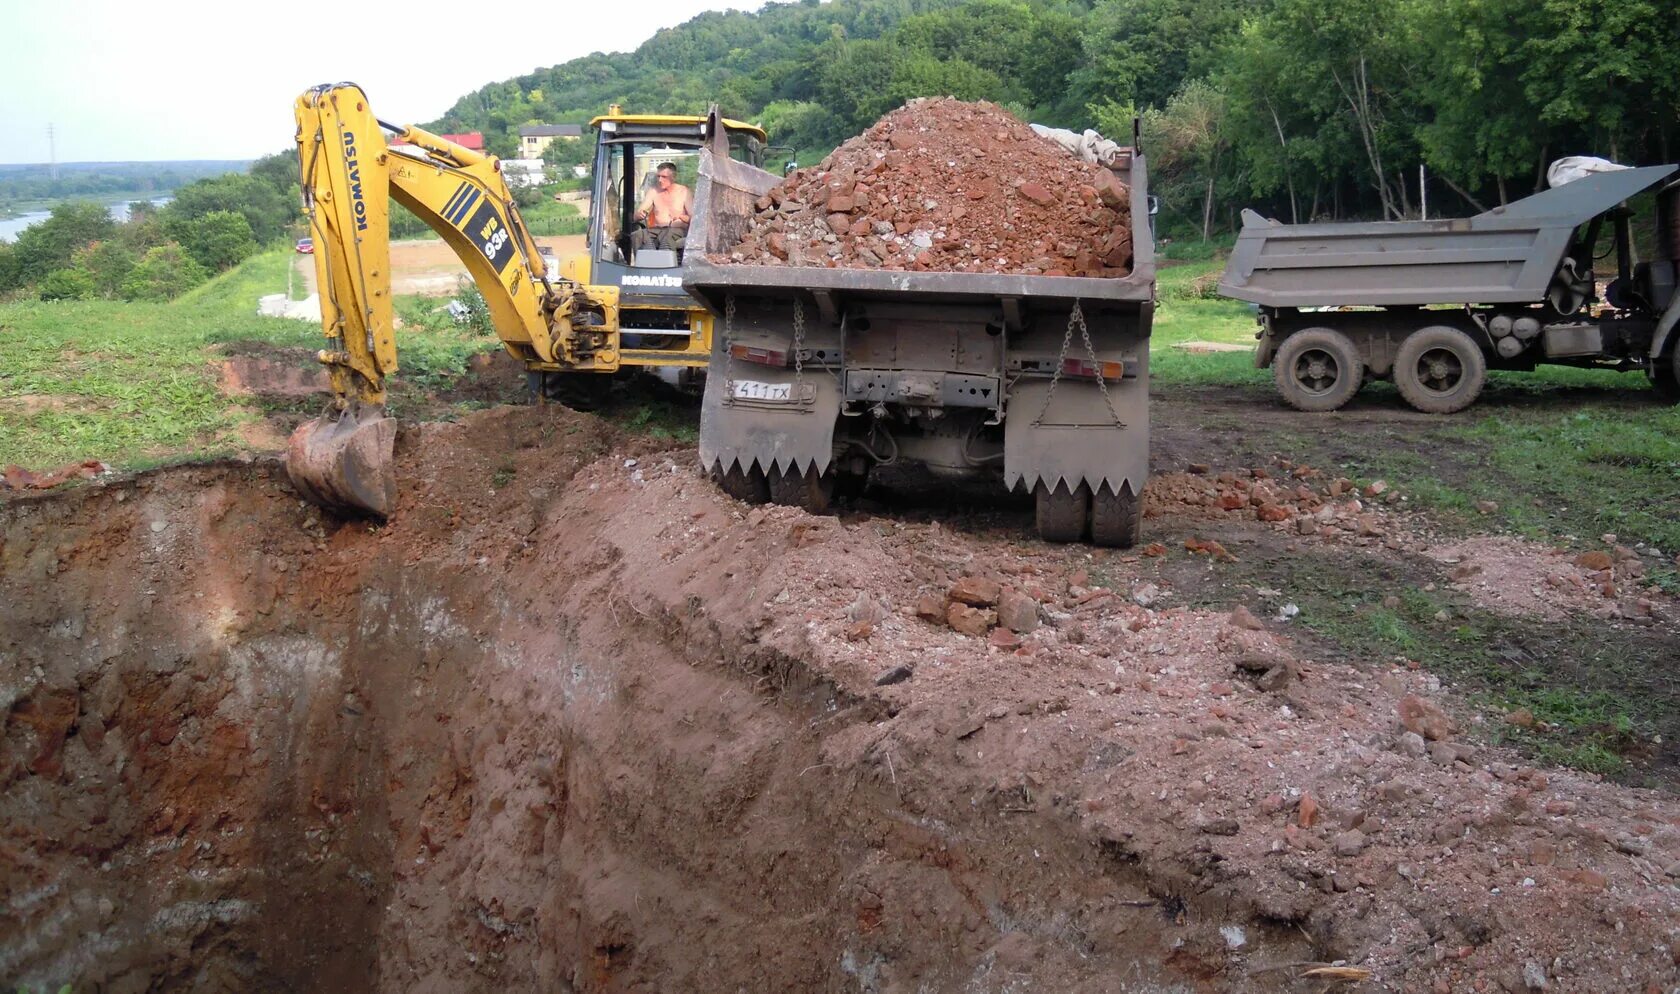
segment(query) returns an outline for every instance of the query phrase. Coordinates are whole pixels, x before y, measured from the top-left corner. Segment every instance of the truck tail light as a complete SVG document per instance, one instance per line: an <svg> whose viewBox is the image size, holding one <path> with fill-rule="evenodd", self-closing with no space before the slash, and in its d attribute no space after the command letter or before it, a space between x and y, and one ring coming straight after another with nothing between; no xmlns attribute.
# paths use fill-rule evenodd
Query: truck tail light
<svg viewBox="0 0 1680 994"><path fill-rule="evenodd" d="M753 347L734 343L730 348L730 355L734 358L740 360L768 366L783 367L788 366L788 354L785 350L781 350Z"/></svg>
<svg viewBox="0 0 1680 994"><path fill-rule="evenodd" d="M1124 363L1117 361L1093 361L1069 358L1064 360L1062 367L1062 375L1091 379L1118 380L1124 376Z"/></svg>

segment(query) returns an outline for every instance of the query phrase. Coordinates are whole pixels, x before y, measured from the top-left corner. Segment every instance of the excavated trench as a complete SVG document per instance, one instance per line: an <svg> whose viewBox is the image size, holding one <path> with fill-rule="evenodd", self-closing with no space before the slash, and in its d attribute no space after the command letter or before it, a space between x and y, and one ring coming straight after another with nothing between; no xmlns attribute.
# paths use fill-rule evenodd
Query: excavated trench
<svg viewBox="0 0 1680 994"><path fill-rule="evenodd" d="M592 451L513 471L537 479L518 499L461 500L485 455L466 446L443 456L405 435L405 470L439 469L387 530L325 522L295 499L272 464L166 470L103 487L13 502L1 509L0 676L8 697L0 782L4 787L4 932L0 978L39 989L70 982L79 991L343 990L817 990L1004 989L1031 976L1126 976L1129 990L1178 989L1148 945L1091 935L1086 917L1111 888L1093 887L1086 844L1014 830L980 837L903 809L892 772L878 777L853 740L881 711L752 639L728 594L658 596L624 569L622 542L591 524L604 508L561 494L566 478ZM549 430L509 421L500 430L536 465ZM995 844L1012 855L993 869L983 849ZM1069 886L1085 894L1075 907L1057 898Z"/></svg>
<svg viewBox="0 0 1680 994"><path fill-rule="evenodd" d="M1220 617L1095 608L1023 657L914 618L915 585L951 576L934 564L1000 552L929 525L912 546L893 545L903 528L736 505L685 465L582 416L554 409L501 409L404 432L397 445L404 490L392 524L334 523L298 501L275 463L182 467L0 506L0 984L81 991L1323 991L1305 968L1345 959L1371 967L1370 990L1526 968L1529 946L1565 943L1551 969L1633 969L1653 978L1672 968L1674 896L1572 841L1558 855L1603 868L1610 888L1579 899L1553 894L1525 918L1487 907L1485 880L1550 871L1434 861L1423 886L1406 869L1431 797L1450 798L1496 854L1539 821L1515 806L1534 781L1462 782L1403 756L1352 744L1340 756L1291 744L1275 700L1255 690L1210 710L1193 689L1266 633L1234 631ZM1346 682L1287 698L1297 715L1323 715L1302 741L1378 741L1390 716L1355 727L1355 709L1393 714L1393 697ZM1286 777L1312 786L1326 812L1363 819L1374 846L1348 859L1315 840L1333 832L1260 796ZM1643 797L1657 845L1672 843L1675 811ZM915 679L877 687L881 669L907 663ZM1599 787L1553 779L1585 808ZM897 603L859 620L877 595Z"/></svg>

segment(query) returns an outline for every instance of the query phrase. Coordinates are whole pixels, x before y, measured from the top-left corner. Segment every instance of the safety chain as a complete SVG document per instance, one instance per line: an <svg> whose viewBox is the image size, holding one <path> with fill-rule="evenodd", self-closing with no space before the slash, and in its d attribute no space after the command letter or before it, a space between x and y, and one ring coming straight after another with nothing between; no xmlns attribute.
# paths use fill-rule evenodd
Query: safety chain
<svg viewBox="0 0 1680 994"><path fill-rule="evenodd" d="M725 393L723 403L728 406L733 406L735 402L735 385L733 377L734 356L733 351L733 327L736 311L736 299L733 293L726 295L725 310L725 325L723 342L725 354L724 387Z"/></svg>
<svg viewBox="0 0 1680 994"><path fill-rule="evenodd" d="M1075 328L1079 329L1084 347L1096 373L1097 384L1114 426L1122 429L1126 427L1119 417L1102 372L1101 365L1097 358L1079 300L1075 299L1070 312L1069 321L1055 364L1051 382L1039 414L1033 422L1034 426L1042 425L1060 380Z"/></svg>
<svg viewBox="0 0 1680 994"><path fill-rule="evenodd" d="M795 393L795 401L802 403L804 398L803 361L803 346L805 326L803 300L796 297L794 303L794 326L793 355L796 374Z"/></svg>

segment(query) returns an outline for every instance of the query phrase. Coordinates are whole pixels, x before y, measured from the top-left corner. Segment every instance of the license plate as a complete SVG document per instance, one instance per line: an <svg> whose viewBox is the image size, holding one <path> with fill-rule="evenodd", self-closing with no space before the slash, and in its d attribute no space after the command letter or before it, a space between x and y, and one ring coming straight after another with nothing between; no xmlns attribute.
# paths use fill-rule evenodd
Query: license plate
<svg viewBox="0 0 1680 994"><path fill-rule="evenodd" d="M738 399L776 401L786 401L792 398L792 384L744 380L732 381L732 396Z"/></svg>

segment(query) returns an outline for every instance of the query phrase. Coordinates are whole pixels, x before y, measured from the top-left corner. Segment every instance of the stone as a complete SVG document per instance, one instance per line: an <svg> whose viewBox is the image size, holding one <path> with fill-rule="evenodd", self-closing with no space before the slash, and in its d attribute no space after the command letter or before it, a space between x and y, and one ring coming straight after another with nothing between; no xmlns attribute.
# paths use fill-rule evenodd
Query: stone
<svg viewBox="0 0 1680 994"><path fill-rule="evenodd" d="M1379 479L1366 486L1363 491L1363 495L1367 498L1375 498L1387 492L1388 488L1386 481Z"/></svg>
<svg viewBox="0 0 1680 994"><path fill-rule="evenodd" d="M1545 840L1535 840L1529 844L1528 860L1531 865L1548 866L1554 863L1556 856L1556 848L1554 844Z"/></svg>
<svg viewBox="0 0 1680 994"><path fill-rule="evenodd" d="M945 623L954 630L966 635L982 636L986 634L997 620L997 616L995 612L959 603L955 603L945 610Z"/></svg>
<svg viewBox="0 0 1680 994"><path fill-rule="evenodd" d="M923 594L918 598L914 609L917 617L925 621L937 624L946 624L947 603L944 599L932 594Z"/></svg>
<svg viewBox="0 0 1680 994"><path fill-rule="evenodd" d="M863 641L873 634L875 626L873 622L865 621L860 621L849 624L844 630L844 637L849 641Z"/></svg>
<svg viewBox="0 0 1680 994"><path fill-rule="evenodd" d="M1017 188L1017 192L1024 198L1038 205L1047 207L1057 202L1054 194L1042 185L1033 181L1028 181L1023 183Z"/></svg>
<svg viewBox="0 0 1680 994"><path fill-rule="evenodd" d="M1201 827L1201 831L1206 834L1222 836L1233 836L1238 834L1240 830L1240 824L1233 818L1220 818L1204 823Z"/></svg>
<svg viewBox="0 0 1680 994"><path fill-rule="evenodd" d="M1422 736L1415 732L1405 731L1399 738L1395 749L1403 755L1415 758L1423 758L1427 753L1427 746Z"/></svg>
<svg viewBox="0 0 1680 994"><path fill-rule="evenodd" d="M965 576L957 581L950 589L947 595L950 600L976 607L991 607L997 604L1002 592L1001 584L986 578L974 576Z"/></svg>
<svg viewBox="0 0 1680 994"><path fill-rule="evenodd" d="M1302 828L1311 828L1317 821L1320 809L1318 803L1312 794L1306 793L1301 796L1297 811L1297 824Z"/></svg>
<svg viewBox="0 0 1680 994"><path fill-rule="evenodd" d="M1262 504L1257 511L1257 519L1264 522L1281 522L1289 520L1292 515L1290 510L1280 505L1274 504Z"/></svg>
<svg viewBox="0 0 1680 994"><path fill-rule="evenodd" d="M1295 675L1293 667L1290 663L1284 662L1267 671L1256 681L1256 685L1260 690L1268 692L1278 692L1284 690L1294 679Z"/></svg>
<svg viewBox="0 0 1680 994"><path fill-rule="evenodd" d="M1399 701L1398 710L1400 723L1408 731L1413 732L1428 740L1443 740L1450 737L1454 731L1453 723L1438 706L1415 695L1408 695Z"/></svg>
<svg viewBox="0 0 1680 994"><path fill-rule="evenodd" d="M1584 553L1576 557L1574 561L1577 566L1587 570L1597 572L1611 569L1615 563L1609 553L1596 550Z"/></svg>
<svg viewBox="0 0 1680 994"><path fill-rule="evenodd" d="M1141 607L1148 608L1160 598L1160 590L1155 584L1146 582L1136 585L1131 592L1131 599Z"/></svg>
<svg viewBox="0 0 1680 994"><path fill-rule="evenodd" d="M897 665L886 670L877 675L875 682L876 686L889 686L907 681L913 676L913 668L907 665Z"/></svg>
<svg viewBox="0 0 1680 994"><path fill-rule="evenodd" d="M1021 647L1022 642L1018 635L1006 628L1000 627L992 630L987 638L991 645L999 649L1010 650Z"/></svg>
<svg viewBox="0 0 1680 994"><path fill-rule="evenodd" d="M889 616L890 612L888 608L881 600L866 593L861 593L848 607L846 613L847 620L855 624L860 623L878 624Z"/></svg>
<svg viewBox="0 0 1680 994"><path fill-rule="evenodd" d="M1537 960L1530 959L1524 962L1522 969L1522 980L1527 989L1531 991L1542 991L1548 988L1548 980L1545 967Z"/></svg>
<svg viewBox="0 0 1680 994"><path fill-rule="evenodd" d="M1496 513L1499 509L1500 505L1496 502L1488 500L1477 500L1474 505L1477 511L1485 515Z"/></svg>
<svg viewBox="0 0 1680 994"><path fill-rule="evenodd" d="M1228 620L1234 626L1242 629L1254 631L1263 630L1264 625L1245 605L1238 605L1230 614Z"/></svg>
<svg viewBox="0 0 1680 994"><path fill-rule="evenodd" d="M847 234L851 226L850 217L844 213L832 213L827 216L826 225L835 236L843 236Z"/></svg>
<svg viewBox="0 0 1680 994"><path fill-rule="evenodd" d="M1203 463L1190 463L1187 468L1188 473L1196 475L1205 475L1210 472L1211 467L1207 464Z"/></svg>
<svg viewBox="0 0 1680 994"><path fill-rule="evenodd" d="M1002 592L997 603L997 612L999 624L1017 634L1029 634L1040 626L1038 602L1026 594L1014 589L1007 589Z"/></svg>
<svg viewBox="0 0 1680 994"><path fill-rule="evenodd" d="M1365 834L1357 829L1352 829L1336 835L1333 842L1333 849L1338 856L1345 857L1351 857L1359 854L1365 847L1367 843Z"/></svg>
<svg viewBox="0 0 1680 994"><path fill-rule="evenodd" d="M1535 718L1531 711L1525 708L1519 708L1506 713L1503 719L1507 724L1524 729L1533 729L1537 723Z"/></svg>
<svg viewBox="0 0 1680 994"><path fill-rule="evenodd" d="M1111 170L1099 168L1096 172L1093 183L1100 201L1107 206L1117 208L1128 204L1130 197L1129 187Z"/></svg>

